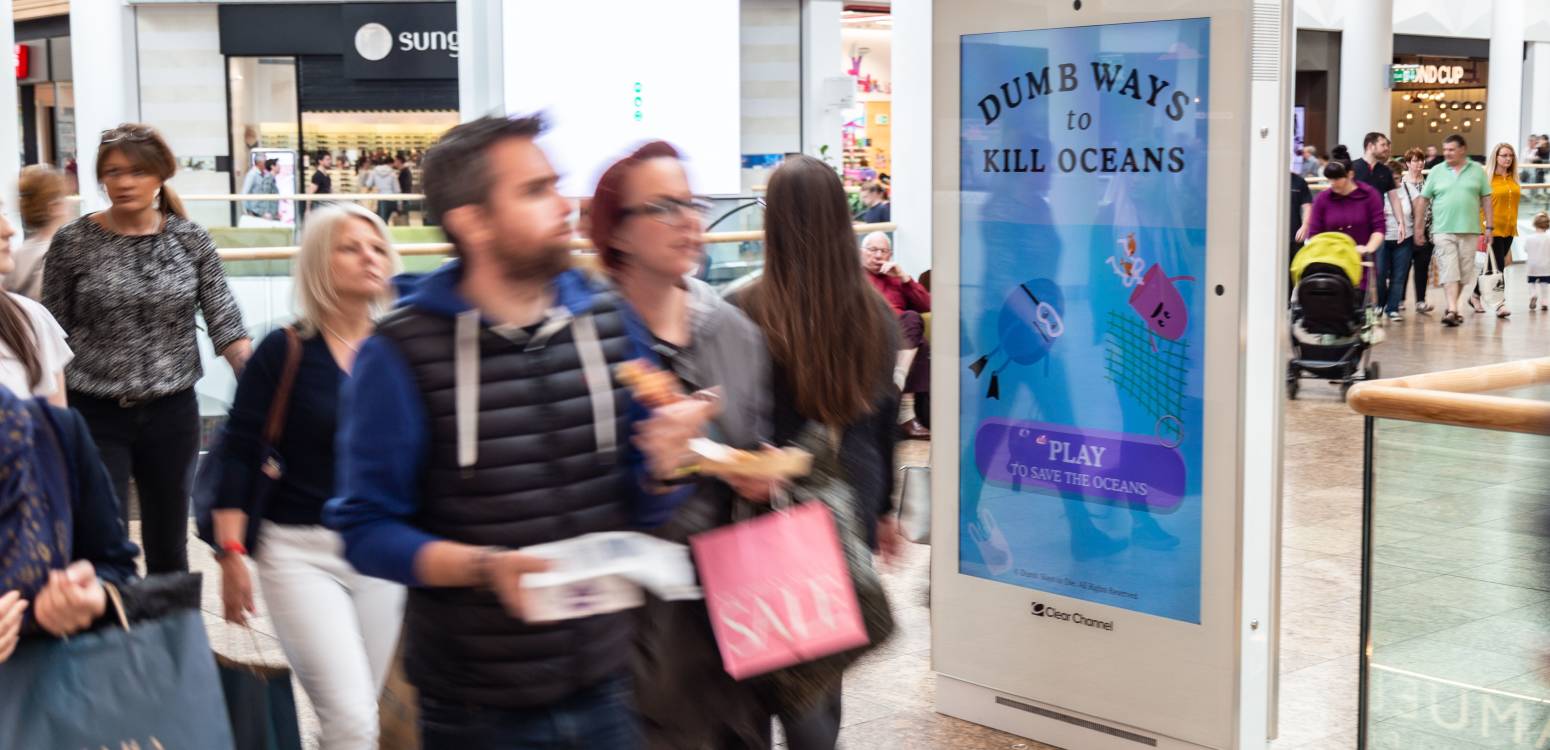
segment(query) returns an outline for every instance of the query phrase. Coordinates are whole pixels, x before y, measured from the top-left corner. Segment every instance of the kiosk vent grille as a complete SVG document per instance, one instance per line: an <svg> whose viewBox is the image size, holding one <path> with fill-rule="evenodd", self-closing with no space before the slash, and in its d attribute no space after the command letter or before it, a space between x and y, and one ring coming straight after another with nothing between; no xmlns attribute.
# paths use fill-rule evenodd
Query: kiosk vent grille
<svg viewBox="0 0 1550 750"><path fill-rule="evenodd" d="M998 696L995 700L997 704L1105 734L1154 748L1159 744L1156 739L1085 719Z"/></svg>
<svg viewBox="0 0 1550 750"><path fill-rule="evenodd" d="M1281 65L1282 19L1282 7L1280 2L1255 2L1253 6L1252 31L1252 81L1276 81L1279 77Z"/></svg>

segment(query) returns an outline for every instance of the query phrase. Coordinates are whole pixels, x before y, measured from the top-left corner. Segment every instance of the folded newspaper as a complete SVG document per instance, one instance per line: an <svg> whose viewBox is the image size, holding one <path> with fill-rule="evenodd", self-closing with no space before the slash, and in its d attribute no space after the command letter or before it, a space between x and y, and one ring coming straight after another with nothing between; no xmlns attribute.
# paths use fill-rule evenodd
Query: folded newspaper
<svg viewBox="0 0 1550 750"><path fill-rule="evenodd" d="M557 542L523 548L521 552L551 560L555 566L549 571L524 575L521 582L524 619L529 622L550 622L616 612L642 606L646 589L665 601L702 598L687 546L666 541L638 532L605 532L585 535Z"/></svg>

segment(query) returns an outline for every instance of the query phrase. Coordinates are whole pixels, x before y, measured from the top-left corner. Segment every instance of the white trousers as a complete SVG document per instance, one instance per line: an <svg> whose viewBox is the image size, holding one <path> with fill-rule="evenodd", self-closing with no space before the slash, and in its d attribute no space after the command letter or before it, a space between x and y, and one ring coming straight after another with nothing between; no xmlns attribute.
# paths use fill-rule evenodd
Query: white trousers
<svg viewBox="0 0 1550 750"><path fill-rule="evenodd" d="M285 655L313 705L321 727L321 750L376 750L378 746L378 700L393 658L401 628L406 591L401 585L359 574L344 558L341 536L325 527L280 525L265 521L256 558L262 597Z"/></svg>

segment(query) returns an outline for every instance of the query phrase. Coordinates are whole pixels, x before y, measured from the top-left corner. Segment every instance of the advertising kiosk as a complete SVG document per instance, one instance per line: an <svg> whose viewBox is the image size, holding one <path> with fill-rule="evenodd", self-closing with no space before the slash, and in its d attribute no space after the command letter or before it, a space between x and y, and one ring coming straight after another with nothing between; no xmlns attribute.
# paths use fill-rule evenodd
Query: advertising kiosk
<svg viewBox="0 0 1550 750"><path fill-rule="evenodd" d="M1291 3L1238 0L956 0L936 3L934 17L933 233L935 419L932 614L939 711L1065 748L1264 748L1274 732L1281 356L1284 320L1289 109L1286 85Z"/></svg>

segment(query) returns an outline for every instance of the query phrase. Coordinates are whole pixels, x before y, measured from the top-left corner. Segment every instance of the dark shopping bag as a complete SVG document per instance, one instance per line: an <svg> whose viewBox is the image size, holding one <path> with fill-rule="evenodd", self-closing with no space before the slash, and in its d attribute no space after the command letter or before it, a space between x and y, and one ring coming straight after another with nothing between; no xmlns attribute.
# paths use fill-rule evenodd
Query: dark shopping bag
<svg viewBox="0 0 1550 750"><path fill-rule="evenodd" d="M303 750L290 670L284 667L248 664L218 654L216 658L220 681L236 750Z"/></svg>
<svg viewBox="0 0 1550 750"><path fill-rule="evenodd" d="M121 593L109 586L114 623L64 640L42 636L26 639L0 668L0 748L75 748L124 747L215 750L234 748L226 708L217 691L219 681L198 605L199 577L181 574L147 579L148 598L135 596L139 583Z"/></svg>

